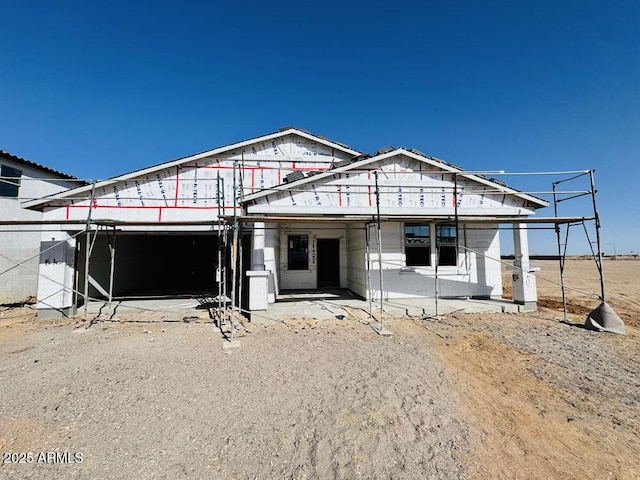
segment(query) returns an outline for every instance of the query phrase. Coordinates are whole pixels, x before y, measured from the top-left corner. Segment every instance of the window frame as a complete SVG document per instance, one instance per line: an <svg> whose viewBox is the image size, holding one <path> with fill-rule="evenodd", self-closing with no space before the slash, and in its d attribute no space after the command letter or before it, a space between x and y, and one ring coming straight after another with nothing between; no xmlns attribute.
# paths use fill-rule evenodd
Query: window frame
<svg viewBox="0 0 640 480"><path fill-rule="evenodd" d="M406 267L428 267L432 266L431 249L432 242L431 237L431 224L427 223L403 223L404 263ZM412 228L417 229L422 229L426 228L426 236L424 233L409 237L407 236L408 230ZM414 239L424 239L418 242L413 241L409 241L409 238ZM427 260L418 261L418 257ZM420 252L420 250L426 250L426 257L424 252ZM423 232L414 232L418 234Z"/></svg>
<svg viewBox="0 0 640 480"><path fill-rule="evenodd" d="M19 195L23 171L5 164L0 164L0 198L19 198Z"/></svg>
<svg viewBox="0 0 640 480"><path fill-rule="evenodd" d="M287 234L287 271L309 271L309 234ZM292 261L292 254L299 256ZM306 244L306 247L303 247L302 244ZM305 242L301 242L303 238Z"/></svg>
<svg viewBox="0 0 640 480"><path fill-rule="evenodd" d="M438 267L447 266L458 266L458 233L455 224L436 224L436 235L435 235L437 254L437 261ZM448 234L444 235L442 231L446 229ZM448 252L443 256L443 251ZM452 231L454 235L450 235Z"/></svg>

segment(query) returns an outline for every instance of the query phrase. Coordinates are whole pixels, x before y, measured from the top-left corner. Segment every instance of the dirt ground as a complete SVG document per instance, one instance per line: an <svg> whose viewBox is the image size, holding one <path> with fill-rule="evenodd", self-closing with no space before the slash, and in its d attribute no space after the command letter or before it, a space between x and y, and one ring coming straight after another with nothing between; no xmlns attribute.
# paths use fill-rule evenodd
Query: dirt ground
<svg viewBox="0 0 640 480"><path fill-rule="evenodd" d="M197 478L230 479L314 478L563 479L640 479L640 303L639 260L606 260L607 300L626 323L627 336L598 333L580 328L586 313L598 305L599 284L592 261L572 260L567 265L567 283L571 288L567 321L562 316L556 262L538 262L540 311L527 314L457 314L439 318L401 317L384 319L392 337L375 335L364 312L354 310L345 320L286 318L270 324L245 324L239 348L223 349L220 331L204 319L184 319L175 313L129 315L110 322L40 321L28 307L0 309L0 479L103 478L118 479Z"/></svg>

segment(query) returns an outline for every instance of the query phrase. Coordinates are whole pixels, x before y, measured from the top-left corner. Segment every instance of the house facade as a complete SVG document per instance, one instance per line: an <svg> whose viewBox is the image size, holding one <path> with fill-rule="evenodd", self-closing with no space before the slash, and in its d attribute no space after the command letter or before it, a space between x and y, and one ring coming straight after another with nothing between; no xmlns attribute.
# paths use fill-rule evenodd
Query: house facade
<svg viewBox="0 0 640 480"><path fill-rule="evenodd" d="M477 297L502 297L498 225L513 224L516 261L523 275L514 275L514 301L533 308L535 304L535 277L529 274L526 219L547 203L496 182L409 149L387 149L369 157L342 144L293 128L287 128L271 134L222 147L30 202L28 207L42 211L45 219L58 225L58 230L42 235L43 256L40 263L39 312L44 315L71 314L87 298L129 298L180 295L193 296L231 295L228 271L233 271L253 309L266 309L283 290L344 288L364 298Z"/></svg>
<svg viewBox="0 0 640 480"><path fill-rule="evenodd" d="M39 222L42 218L42 212L22 208L21 202L30 201L76 187L80 184L74 177L6 152L0 150L0 222L0 246L0 304L19 303L35 299L37 292L41 234Z"/></svg>
<svg viewBox="0 0 640 480"><path fill-rule="evenodd" d="M465 172L459 168L416 152L403 149L393 149L368 158L357 157L351 161L288 183L245 196L243 221L253 223L253 235L262 237L253 243L254 267L275 273L269 292L269 302L274 301L279 290L336 287L347 288L364 298L418 298L423 297L474 298L500 298L502 294L499 227L502 222L512 224L518 271L514 277L515 301L533 308L535 304L535 278L529 272L526 224L519 222L547 204L543 201L515 191L496 181ZM259 250L264 243L264 254ZM519 270L524 264L524 275Z"/></svg>

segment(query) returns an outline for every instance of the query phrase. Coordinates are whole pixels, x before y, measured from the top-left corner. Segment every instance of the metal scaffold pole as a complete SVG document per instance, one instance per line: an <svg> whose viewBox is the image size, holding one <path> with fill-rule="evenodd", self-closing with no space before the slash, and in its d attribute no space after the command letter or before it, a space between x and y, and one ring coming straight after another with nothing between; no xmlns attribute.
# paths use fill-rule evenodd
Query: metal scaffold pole
<svg viewBox="0 0 640 480"><path fill-rule="evenodd" d="M233 168L233 235L231 261L231 270L232 276L231 280L232 284L231 299L231 320L230 318L231 327L230 342L233 342L235 329L235 318L237 307L237 301L236 297L237 289L237 282L238 242L238 233L237 196L237 161L234 161Z"/></svg>
<svg viewBox="0 0 640 480"><path fill-rule="evenodd" d="M237 214L234 208L234 219L235 227L238 231L238 306L240 313L242 310L243 280L243 231L242 224L239 223ZM240 205L244 200L244 170L245 166L244 159L244 152L243 150L242 155L241 167L239 173L239 187Z"/></svg>
<svg viewBox="0 0 640 480"><path fill-rule="evenodd" d="M385 335L390 335L390 332L384 328L383 320L384 308L384 289L383 276L382 253L381 219L380 212L380 194L378 180L378 172L374 171L375 185L376 207L376 216L377 238L379 274L380 311L380 318L378 327L374 328L378 334Z"/></svg>
<svg viewBox="0 0 640 480"><path fill-rule="evenodd" d="M218 305L217 316L218 326L221 327L222 317L222 309L223 305L222 301L223 287L223 268L222 264L223 260L223 238L222 231L223 227L222 218L222 207L223 201L222 188L222 184L219 172L218 171L216 178L216 197L217 211L217 238L218 258L215 279L217 283L217 295Z"/></svg>
<svg viewBox="0 0 640 480"><path fill-rule="evenodd" d="M365 225L365 232L366 254L366 288L367 292L369 317L372 318L372 297L371 274L371 260L370 237L370 222Z"/></svg>
<svg viewBox="0 0 640 480"><path fill-rule="evenodd" d="M593 212L595 220L596 239L597 251L597 262L600 278L601 301L605 303L605 288L603 266L603 261L601 245L600 230L600 222L596 200L596 193L594 181L594 170L590 170L589 172Z"/></svg>
<svg viewBox="0 0 640 480"><path fill-rule="evenodd" d="M566 299L565 276L564 272L565 268L565 256L561 244L561 230L560 226L557 222L555 225L555 229L557 241L557 246L559 262L560 274L561 289L563 308L563 319L567 322L567 303ZM557 182L553 182L552 184L554 208L554 215L558 217L558 200L556 192ZM569 227L567 226L567 236Z"/></svg>
<svg viewBox="0 0 640 480"><path fill-rule="evenodd" d="M85 253L84 291L84 312L85 318L88 314L89 284L90 257L93 244L91 241L91 218L95 194L96 181L94 180L92 183L91 198L90 196L89 207L85 227L86 236Z"/></svg>
<svg viewBox="0 0 640 480"><path fill-rule="evenodd" d="M242 273L243 271L243 229L241 223L238 226L238 309L241 313L242 311L243 279Z"/></svg>
<svg viewBox="0 0 640 480"><path fill-rule="evenodd" d="M592 201L596 235L597 254L596 261L600 279L600 288L601 292L600 296L601 304L589 313L585 322L587 328L619 334L625 335L625 326L622 320L611 307L606 303L603 264L603 258L601 245L600 228L600 220L597 208L595 183L594 180L594 170L589 170L590 186L591 197Z"/></svg>
<svg viewBox="0 0 640 480"><path fill-rule="evenodd" d="M566 224L565 237L565 242L563 245L561 236L562 228L558 222L554 222L554 229L556 233L557 247L560 272L560 279L563 308L563 320L567 320L567 293L565 270L570 227L572 226L571 222ZM569 200L581 197L593 193L589 191L558 192L557 187L562 183L569 182L578 179L590 172L588 171L580 171L578 172L564 172L567 173L575 173L576 175L556 181L552 183L552 195L554 207L554 217L558 219L559 207L559 203ZM585 225L585 232L588 240L588 233ZM593 250L590 242L589 247ZM584 221L582 223L584 227ZM569 194L572 196L567 196Z"/></svg>
<svg viewBox="0 0 640 480"><path fill-rule="evenodd" d="M436 318L439 314L439 306L438 302L439 296L439 284L438 271L438 267L440 260L440 250L438 245L436 243L436 257L435 268L434 285L435 307L435 312Z"/></svg>
<svg viewBox="0 0 640 480"><path fill-rule="evenodd" d="M109 234L109 230L107 228L107 235L109 242L110 263L109 282L109 290L108 305L109 313L112 314L113 313L112 308L113 292L114 282L115 264L116 252L116 228L114 225L113 230L113 234L112 238Z"/></svg>
<svg viewBox="0 0 640 480"><path fill-rule="evenodd" d="M459 213L458 190L458 176L457 171L454 175L454 188L453 193L454 205L454 209L456 241L456 256L459 251L459 237L458 233L459 229Z"/></svg>

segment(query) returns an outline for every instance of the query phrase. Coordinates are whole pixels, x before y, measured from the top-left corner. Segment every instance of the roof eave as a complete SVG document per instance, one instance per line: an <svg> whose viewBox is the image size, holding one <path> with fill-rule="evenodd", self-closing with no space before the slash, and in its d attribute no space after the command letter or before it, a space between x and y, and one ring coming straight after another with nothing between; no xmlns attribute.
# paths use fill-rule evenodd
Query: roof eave
<svg viewBox="0 0 640 480"><path fill-rule="evenodd" d="M3 150L0 150L0 156L25 166L27 166L59 177L54 180L78 180L77 177L59 171L43 165L7 152Z"/></svg>

